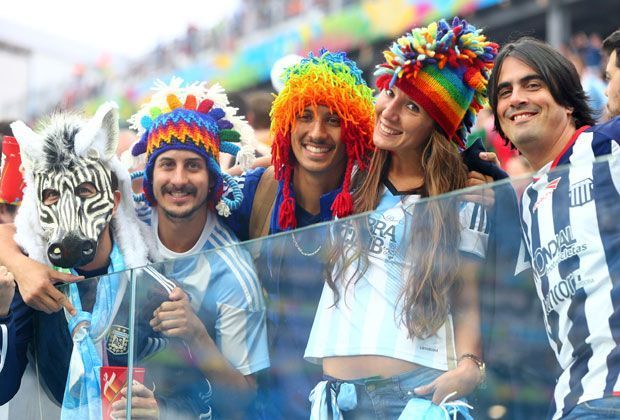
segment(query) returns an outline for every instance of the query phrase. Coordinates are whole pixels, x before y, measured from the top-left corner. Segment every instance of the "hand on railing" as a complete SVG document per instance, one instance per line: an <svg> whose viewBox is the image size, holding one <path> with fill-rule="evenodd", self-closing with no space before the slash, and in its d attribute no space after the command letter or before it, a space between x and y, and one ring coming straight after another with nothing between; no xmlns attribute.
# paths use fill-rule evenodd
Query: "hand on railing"
<svg viewBox="0 0 620 420"><path fill-rule="evenodd" d="M6 267L0 265L0 317L8 315L10 309L10 305L13 299L15 290L15 282L12 273L8 271Z"/></svg>
<svg viewBox="0 0 620 420"><path fill-rule="evenodd" d="M134 381L132 388L131 418L135 418L147 420L159 420L159 408L153 392L144 386L144 385ZM112 406L111 417L115 419L124 419L127 417L126 412L126 407L127 401L126 397L127 393L127 388L124 388L120 391L123 397L113 403Z"/></svg>

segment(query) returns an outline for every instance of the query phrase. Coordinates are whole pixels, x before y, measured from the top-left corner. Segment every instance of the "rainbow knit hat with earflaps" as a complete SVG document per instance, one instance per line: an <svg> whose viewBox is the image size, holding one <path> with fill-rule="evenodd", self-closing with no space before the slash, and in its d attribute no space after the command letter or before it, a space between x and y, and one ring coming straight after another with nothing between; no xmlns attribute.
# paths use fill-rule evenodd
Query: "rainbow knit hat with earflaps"
<svg viewBox="0 0 620 420"><path fill-rule="evenodd" d="M283 200L279 209L278 225L282 229L296 228L297 223L295 217L295 201L291 194L290 186L295 163L295 159L291 147L291 133L297 118L306 107L323 105L338 115L341 121L341 140L345 147L347 158L347 163L341 191L336 197L331 208L332 216L343 217L350 215L353 210L353 202L350 192L351 173L355 164L361 169L365 169L373 148L372 138L374 127L374 104L372 92L363 79L361 71L352 60L348 59L344 52L332 53L322 48L317 56L310 53L308 57L287 68L284 74L284 86L273 102L271 113L272 160L276 179L283 182Z"/></svg>
<svg viewBox="0 0 620 420"><path fill-rule="evenodd" d="M455 17L450 25L444 19L431 23L426 27L416 28L396 40L384 54L386 62L378 65L375 72L377 87L382 90L391 89L394 85L403 91L424 109L439 126L447 137L455 143L460 150L465 149L467 136L475 122L478 111L488 103L487 92L488 82L499 47L496 43L488 42L481 30L463 20Z"/></svg>
<svg viewBox="0 0 620 420"><path fill-rule="evenodd" d="M255 136L252 129L243 117L236 115L237 109L229 106L228 99L222 87L217 84L208 89L204 83L197 83L182 87L183 81L178 78L173 78L169 86L157 80L154 94L149 102L142 106L139 112L130 118L130 127L137 130L141 138L132 148L132 155L137 156L146 153L146 166L143 175L143 195L135 198L139 201L144 199L152 206L157 205L153 192L152 180L155 161L160 154L169 150L188 150L196 153L204 158L208 169L214 181L214 187L209 197L209 204L217 210L219 215L226 217L240 206L243 196L237 182L229 175L221 171L219 164L220 152L228 153L236 157L243 170L249 169L254 159ZM233 200L223 197L224 183L232 190Z"/></svg>

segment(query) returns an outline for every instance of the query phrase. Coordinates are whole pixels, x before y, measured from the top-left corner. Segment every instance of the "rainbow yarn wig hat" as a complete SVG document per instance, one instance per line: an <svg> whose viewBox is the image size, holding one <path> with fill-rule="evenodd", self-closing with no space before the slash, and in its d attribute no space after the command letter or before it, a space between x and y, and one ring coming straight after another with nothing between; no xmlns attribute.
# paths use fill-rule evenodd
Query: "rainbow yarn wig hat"
<svg viewBox="0 0 620 420"><path fill-rule="evenodd" d="M353 202L350 192L351 173L355 164L361 169L366 168L370 154L373 149L372 137L374 128L374 104L372 92L363 79L361 71L352 60L348 59L344 52L332 53L322 48L317 56L312 54L286 69L283 76L284 86L273 102L271 113L272 161L274 166L276 179L283 182L282 190L284 198L279 209L278 225L282 229L296 228L295 209L295 201L291 194L291 183L295 160L291 147L291 132L296 123L296 119L306 107L324 105L337 114L341 122L341 140L345 147L347 158L347 162L341 191L336 197L331 207L332 215L338 217L349 216L353 210Z"/></svg>
<svg viewBox="0 0 620 420"><path fill-rule="evenodd" d="M205 83L188 84L184 88L182 79L173 78L169 86L158 80L154 88L155 92L149 102L142 106L140 110L129 119L130 127L137 130L140 139L132 148L132 156L138 156L146 153L146 164L144 172L133 176L143 175L143 194L136 200L145 200L152 206L157 204L154 197L152 184L154 164L158 156L165 151L182 149L194 152L205 159L210 176L214 178L214 186L209 198L209 204L216 209L219 215L226 217L240 205L243 195L236 181L229 175L221 171L219 160L220 151L237 157L237 161L243 170L249 169L254 159L254 149L255 139L253 131L245 119L237 114L237 109L229 106L229 101L222 87L218 83L207 89ZM233 193L233 200L222 197L225 182Z"/></svg>
<svg viewBox="0 0 620 420"><path fill-rule="evenodd" d="M382 90L390 89L395 86L402 90L428 113L443 131L445 135L457 145L460 151L465 148L467 135L475 122L478 111L488 103L487 92L488 82L498 50L498 45L488 41L481 30L455 16L451 24L442 19L431 23L426 27L416 28L395 41L388 50L384 51L385 63L378 65L375 73L377 77L376 86Z"/></svg>

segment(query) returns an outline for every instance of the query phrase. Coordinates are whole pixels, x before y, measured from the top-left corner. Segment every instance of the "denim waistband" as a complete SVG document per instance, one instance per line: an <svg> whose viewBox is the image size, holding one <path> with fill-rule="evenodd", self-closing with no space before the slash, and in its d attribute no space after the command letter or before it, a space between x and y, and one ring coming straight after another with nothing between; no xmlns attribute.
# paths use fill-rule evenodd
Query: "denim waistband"
<svg viewBox="0 0 620 420"><path fill-rule="evenodd" d="M422 366L412 370L386 378L376 377L378 376L346 380L340 379L324 374L323 379L330 382L339 383L348 383L367 387L371 385L376 389L388 386L400 386L404 385L408 382L418 382L415 380L423 381L428 380L429 383L444 372L439 370Z"/></svg>

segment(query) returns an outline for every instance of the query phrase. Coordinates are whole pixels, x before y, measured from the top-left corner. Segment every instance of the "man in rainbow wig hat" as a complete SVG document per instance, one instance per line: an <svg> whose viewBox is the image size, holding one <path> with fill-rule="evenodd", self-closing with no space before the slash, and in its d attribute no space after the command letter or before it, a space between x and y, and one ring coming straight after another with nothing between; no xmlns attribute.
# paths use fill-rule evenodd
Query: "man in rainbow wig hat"
<svg viewBox="0 0 620 420"><path fill-rule="evenodd" d="M159 82L152 97L130 121L141 137L131 150L135 157L146 153L146 165L143 175L143 194L135 200L146 200L151 209L142 218L153 228L158 249L164 258L174 260L162 267L165 275L178 281L183 286L173 290L167 303L157 310L151 323L155 330L170 336L177 336L185 340L203 374L213 385L213 411L224 418L233 417L253 398L256 385L254 375L269 366L265 318L267 310L250 255L239 247L226 246L237 243L236 236L221 222L238 208L243 197L235 180L219 168L219 153L224 152L237 156L238 163L246 169L252 163L254 137L252 129L230 104L223 89L217 83L208 89L204 83L183 85L183 80L174 78L169 86ZM232 199L222 195L225 185L231 192ZM219 247L219 252L205 252Z"/></svg>
<svg viewBox="0 0 620 420"><path fill-rule="evenodd" d="M317 222L350 215L353 209L350 191L351 174L354 167L365 169L372 149L372 135L374 124L374 110L372 92L363 79L361 71L343 52L333 53L322 49L318 55L311 54L299 62L287 68L283 76L284 86L273 102L271 113L272 161L274 167L267 170L260 168L242 175L244 200L239 210L234 212L230 223L241 240L301 227ZM257 188L262 178L274 178L278 181L277 192L268 198L272 202L266 223L269 227L258 233L249 221Z"/></svg>
<svg viewBox="0 0 620 420"><path fill-rule="evenodd" d="M22 200L25 185L23 177L20 172L21 158L18 144L14 138L10 136L4 136L4 140L2 143L2 162L0 166L0 223L11 223Z"/></svg>
<svg viewBox="0 0 620 420"><path fill-rule="evenodd" d="M271 113L272 167L253 170L241 175L244 199L239 209L233 212L227 222L242 240L276 233L350 215L353 210L350 188L351 174L355 167L365 169L372 149L372 136L374 125L374 108L372 92L363 80L361 70L342 52L334 53L322 49L316 56L312 53L286 69L283 78L283 87L273 102ZM308 393L320 376L319 370L309 370L303 359L303 352L312 322L312 315L322 289L322 265L321 260L326 231L313 229L274 239L264 241L258 267L262 283L269 297L270 340L273 344L270 351L272 369L261 389L266 409L265 418L306 418L309 411ZM293 308L307 308L296 315L280 311L284 305Z"/></svg>

